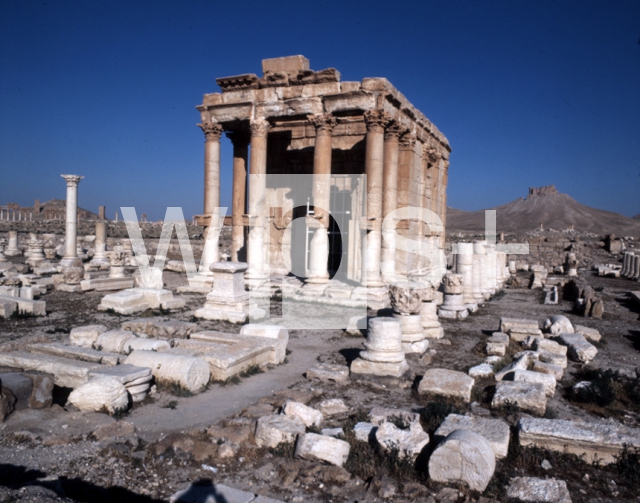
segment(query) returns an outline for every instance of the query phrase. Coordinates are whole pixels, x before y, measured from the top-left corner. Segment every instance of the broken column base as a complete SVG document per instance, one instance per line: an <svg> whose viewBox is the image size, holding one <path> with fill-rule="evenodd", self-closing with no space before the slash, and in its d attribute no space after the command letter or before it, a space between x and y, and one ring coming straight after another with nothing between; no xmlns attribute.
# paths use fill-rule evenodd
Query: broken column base
<svg viewBox="0 0 640 503"><path fill-rule="evenodd" d="M249 295L247 294L235 299L225 299L218 296L209 294L205 305L201 308L195 311L194 316L198 318L210 320L217 320L228 321L232 323L244 323L249 315Z"/></svg>
<svg viewBox="0 0 640 503"><path fill-rule="evenodd" d="M427 350L429 343L424 334L421 317L419 314L411 315L405 315L394 313L393 317L400 322L402 334L402 349L404 353L417 353L422 354Z"/></svg>
<svg viewBox="0 0 640 503"><path fill-rule="evenodd" d="M358 358L351 363L350 372L356 374L365 374L381 376L401 377L409 368L406 360L399 362L374 362L362 359L363 358Z"/></svg>
<svg viewBox="0 0 640 503"><path fill-rule="evenodd" d="M443 303L438 310L438 315L440 318L451 319L463 319L467 317L469 313L464 303L462 294L445 294Z"/></svg>
<svg viewBox="0 0 640 503"><path fill-rule="evenodd" d="M185 305L185 300L174 298L171 291L163 289L133 288L106 295L98 307L98 311L105 311L112 310L119 314L128 315L142 312L148 309L154 309L175 310L182 309Z"/></svg>

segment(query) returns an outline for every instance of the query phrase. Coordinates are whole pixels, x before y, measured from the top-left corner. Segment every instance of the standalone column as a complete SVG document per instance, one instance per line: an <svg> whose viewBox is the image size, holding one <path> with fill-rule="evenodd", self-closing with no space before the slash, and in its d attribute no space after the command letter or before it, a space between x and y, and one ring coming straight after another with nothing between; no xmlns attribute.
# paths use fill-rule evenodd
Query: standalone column
<svg viewBox="0 0 640 503"><path fill-rule="evenodd" d="M233 183L232 206L232 229L231 260L234 262L244 262L246 259L246 253L244 239L244 229L243 216L246 212L246 198L248 151L248 147L250 138L248 134L238 132L226 133L233 145Z"/></svg>
<svg viewBox="0 0 640 503"><path fill-rule="evenodd" d="M495 244L490 244L485 244L486 256L485 290L491 295L495 294L496 290L496 285L497 281L496 276L496 253Z"/></svg>
<svg viewBox="0 0 640 503"><path fill-rule="evenodd" d="M401 134L399 140L398 167L397 190L397 208L404 208L410 205L410 194L411 174L413 162L415 158L414 152L416 141L416 135L405 129ZM404 250L396 250L395 254L396 274L403 276L407 276L410 269L410 254ZM409 226L407 220L403 220L396 227L396 232L405 238L409 238Z"/></svg>
<svg viewBox="0 0 640 503"><path fill-rule="evenodd" d="M623 259L623 263L621 271L621 276L627 276L629 271L629 265L630 259L633 255L633 253L631 252L625 252L624 255Z"/></svg>
<svg viewBox="0 0 640 503"><path fill-rule="evenodd" d="M106 254L106 222L103 220L97 220L95 227L95 250L94 255L90 263L93 266L106 269L110 264L108 256Z"/></svg>
<svg viewBox="0 0 640 503"><path fill-rule="evenodd" d="M473 289L473 260L474 256L472 243L461 242L456 244L457 248L456 261L456 272L462 276L463 286L463 301L465 305L471 312L475 312L477 309L477 304Z"/></svg>
<svg viewBox="0 0 640 503"><path fill-rule="evenodd" d="M66 219L65 250L64 255L60 263L63 266L74 266L77 258L77 201L78 197L77 190L79 182L85 177L76 175L60 175L65 179L67 184L66 205Z"/></svg>
<svg viewBox="0 0 640 503"><path fill-rule="evenodd" d="M205 135L204 162L204 216L210 217L209 224L204 231L205 244L199 272L208 276L213 275L209 268L212 263L219 261L218 239L212 240L207 239L210 232L218 236L222 225L219 217L220 195L220 137L222 133L222 126L216 122L211 121L198 124Z"/></svg>
<svg viewBox="0 0 640 503"><path fill-rule="evenodd" d="M484 295L485 270L486 260L486 251L484 246L485 242L483 241L474 241L473 244L474 253L473 262L473 291L476 302L483 302L485 298Z"/></svg>
<svg viewBox="0 0 640 503"><path fill-rule="evenodd" d="M383 220L391 213L397 209L398 172L399 152L399 136L403 132L403 128L397 123L392 123L385 132L384 141L383 195L382 216ZM382 230L383 238L381 252L381 267L383 275L385 281L393 281L396 277L396 243L395 239L396 229L396 219L388 220Z"/></svg>
<svg viewBox="0 0 640 503"><path fill-rule="evenodd" d="M328 234L330 203L330 182L332 147L332 133L337 121L331 114L320 114L308 117L316 129L314 153L312 198L314 207L314 217L318 225L311 242L309 276L305 281L310 284L326 284L329 280L328 266L329 246Z"/></svg>
<svg viewBox="0 0 640 503"><path fill-rule="evenodd" d="M247 245L248 270L245 274L245 283L249 289L258 289L268 278L268 273L264 245L267 219L265 214L264 201L266 186L267 147L267 137L270 124L265 120L255 120L250 123L251 131L250 169L249 198L249 224L250 228Z"/></svg>
<svg viewBox="0 0 640 503"><path fill-rule="evenodd" d="M15 256L22 255L22 251L18 247L18 232L14 230L10 230L8 233L8 245L4 253L7 256Z"/></svg>
<svg viewBox="0 0 640 503"><path fill-rule="evenodd" d="M389 116L381 110L368 110L364 115L367 130L366 139L365 164L365 173L367 177L367 219L366 234L363 244L363 264L362 284L367 287L383 287L380 271L381 245L382 193L383 181L384 147L384 130L389 120Z"/></svg>

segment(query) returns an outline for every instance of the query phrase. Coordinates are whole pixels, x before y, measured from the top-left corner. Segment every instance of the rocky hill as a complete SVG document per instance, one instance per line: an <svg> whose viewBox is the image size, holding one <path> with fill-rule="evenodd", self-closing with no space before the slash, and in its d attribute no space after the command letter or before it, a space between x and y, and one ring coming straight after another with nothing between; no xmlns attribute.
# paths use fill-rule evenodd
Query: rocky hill
<svg viewBox="0 0 640 503"><path fill-rule="evenodd" d="M581 204L566 194L559 193L554 185L538 188L530 188L528 196L494 208L487 208L496 210L497 232L523 232L539 229L541 224L545 229L550 228L557 230L567 229L573 225L576 230L602 234L614 234L618 236L640 236L640 215L630 218L620 214L589 207ZM485 215L483 210L469 212L447 207L447 231L452 232L456 231L479 232L484 230Z"/></svg>

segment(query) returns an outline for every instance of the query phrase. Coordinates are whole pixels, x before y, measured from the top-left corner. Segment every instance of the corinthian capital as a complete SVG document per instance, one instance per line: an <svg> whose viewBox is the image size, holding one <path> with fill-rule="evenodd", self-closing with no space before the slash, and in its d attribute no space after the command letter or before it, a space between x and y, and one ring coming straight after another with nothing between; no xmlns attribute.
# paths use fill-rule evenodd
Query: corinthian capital
<svg viewBox="0 0 640 503"><path fill-rule="evenodd" d="M382 110L369 110L364 113L364 118L368 132L384 132L384 129L390 121L391 117L387 113Z"/></svg>
<svg viewBox="0 0 640 503"><path fill-rule="evenodd" d="M415 134L408 131L401 135L400 140L400 145L403 147L413 149L417 140L417 138Z"/></svg>
<svg viewBox="0 0 640 503"><path fill-rule="evenodd" d="M263 119L259 119L250 121L250 125L251 133L252 137L266 137L270 128L269 122Z"/></svg>
<svg viewBox="0 0 640 503"><path fill-rule="evenodd" d="M205 135L205 141L219 141L222 133L222 127L219 123L212 121L204 122L197 125L202 129L202 130Z"/></svg>
<svg viewBox="0 0 640 503"><path fill-rule="evenodd" d="M308 116L309 121L315 126L317 135L330 135L337 123L337 119L330 113L323 114L317 114Z"/></svg>
<svg viewBox="0 0 640 503"><path fill-rule="evenodd" d="M59 175L62 177L66 180L67 184L67 187L76 187L79 183L84 177L85 176L73 175Z"/></svg>
<svg viewBox="0 0 640 503"><path fill-rule="evenodd" d="M400 136L408 131L408 129L400 123L394 121L389 124L385 130L385 141L398 141Z"/></svg>

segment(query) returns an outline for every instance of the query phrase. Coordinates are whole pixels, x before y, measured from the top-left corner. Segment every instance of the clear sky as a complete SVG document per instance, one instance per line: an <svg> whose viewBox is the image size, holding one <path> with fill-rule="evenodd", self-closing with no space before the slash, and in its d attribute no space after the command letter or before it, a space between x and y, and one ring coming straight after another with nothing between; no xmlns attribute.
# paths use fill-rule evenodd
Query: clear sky
<svg viewBox="0 0 640 503"><path fill-rule="evenodd" d="M216 77L261 72L261 59L303 53L315 71L335 66L346 80L385 76L449 138L452 148L448 194L450 206L470 211L495 206L526 195L529 186L554 185L583 204L631 215L640 213L640 1L415 1L409 2L291 1L61 1L3 0L0 4L0 205L10 201L32 206L34 199L65 198L64 172L86 176L79 186L79 205L95 212L102 203L111 219L119 206L133 206L153 219L163 218L166 206L183 206L186 217L203 212L203 134L196 126L200 116L195 109L205 93L218 92ZM222 147L222 203L231 204L231 144L225 137Z"/></svg>

